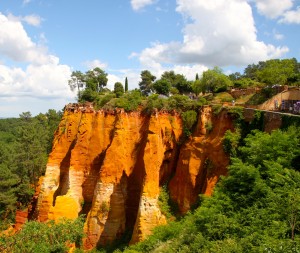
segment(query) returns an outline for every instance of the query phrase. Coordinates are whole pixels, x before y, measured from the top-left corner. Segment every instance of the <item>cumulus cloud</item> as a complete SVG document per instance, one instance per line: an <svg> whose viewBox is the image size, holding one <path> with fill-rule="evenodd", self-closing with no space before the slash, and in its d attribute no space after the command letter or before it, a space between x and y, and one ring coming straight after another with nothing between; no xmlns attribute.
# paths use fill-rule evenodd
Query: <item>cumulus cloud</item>
<svg viewBox="0 0 300 253"><path fill-rule="evenodd" d="M294 23L295 24L300 24L300 7L299 7L295 10L291 10L284 13L282 17L279 21L279 23L283 23L290 24Z"/></svg>
<svg viewBox="0 0 300 253"><path fill-rule="evenodd" d="M133 10L137 11L145 7L145 6L153 4L156 1L154 0L131 0L131 5L133 9Z"/></svg>
<svg viewBox="0 0 300 253"><path fill-rule="evenodd" d="M234 0L230 1L222 0L214 0L210 1L202 0L177 0L177 11L185 18L186 22L183 31L183 40L166 43L161 43L157 42L150 47L145 49L139 54L135 53L131 56L137 56L142 64L146 66L151 66L158 69L161 63L182 65L185 64L199 64L211 66L218 66L243 65L258 61L281 56L288 51L288 47L276 47L258 40L256 34L256 29L250 4L245 0Z"/></svg>
<svg viewBox="0 0 300 253"><path fill-rule="evenodd" d="M47 53L47 49L44 47L33 42L26 32L21 22L17 20L11 19L0 13L0 57L6 57L14 61L19 62L28 62L34 64L44 64L52 61L53 57Z"/></svg>
<svg viewBox="0 0 300 253"><path fill-rule="evenodd" d="M58 101L66 103L76 97L70 90L68 86L68 80L71 74L71 67L59 63L59 58L48 53L47 49L32 41L26 32L20 20L10 18L0 13L0 99L2 104L13 101L14 105L19 104L25 99L34 98L46 105L45 101L48 101L48 108L54 107L50 106L51 102ZM0 111L2 115L1 109L6 107L1 106ZM37 110L41 108L37 107Z"/></svg>
<svg viewBox="0 0 300 253"><path fill-rule="evenodd" d="M268 18L273 19L277 19L279 23L292 24L300 24L300 6L295 7L295 1L293 0L249 0L249 2L254 2L257 9L260 14L267 17Z"/></svg>
<svg viewBox="0 0 300 253"><path fill-rule="evenodd" d="M272 19L277 18L285 13L285 12L293 7L293 0L255 0L256 7L259 13L267 17Z"/></svg>
<svg viewBox="0 0 300 253"><path fill-rule="evenodd" d="M97 59L89 61L87 61L82 64L89 69L93 69L97 67L99 67L101 69L106 69L107 67L107 63L104 63Z"/></svg>
<svg viewBox="0 0 300 253"><path fill-rule="evenodd" d="M58 98L62 97L71 98L75 95L68 89L67 82L71 73L70 68L66 65L61 65L57 63L51 63L37 66L35 65L28 65L26 69L24 70L18 67L9 67L4 65L0 65L0 97L28 97L51 98Z"/></svg>

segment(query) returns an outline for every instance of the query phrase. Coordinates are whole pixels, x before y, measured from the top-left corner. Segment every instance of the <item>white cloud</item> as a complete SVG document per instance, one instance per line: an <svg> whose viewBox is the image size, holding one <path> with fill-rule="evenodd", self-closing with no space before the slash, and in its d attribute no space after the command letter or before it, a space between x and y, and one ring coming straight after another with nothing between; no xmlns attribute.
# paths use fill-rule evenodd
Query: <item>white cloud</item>
<svg viewBox="0 0 300 253"><path fill-rule="evenodd" d="M293 0L255 0L256 7L259 13L269 18L273 19L283 15L285 12L293 7Z"/></svg>
<svg viewBox="0 0 300 253"><path fill-rule="evenodd" d="M82 64L89 69L89 70L98 67L101 69L105 69L107 68L107 64L100 61L100 60L94 59L96 60L87 61Z"/></svg>
<svg viewBox="0 0 300 253"><path fill-rule="evenodd" d="M133 9L133 10L137 11L143 8L148 5L150 5L156 2L154 1L156 0L131 0L131 5Z"/></svg>
<svg viewBox="0 0 300 253"><path fill-rule="evenodd" d="M279 23L283 23L290 24L294 23L296 24L300 24L300 7L299 7L295 10L291 10L284 13L282 18L279 21Z"/></svg>
<svg viewBox="0 0 300 253"><path fill-rule="evenodd" d="M42 22L42 18L39 16L34 14L25 16L14 16L14 15L10 13L7 17L9 21L14 21L18 22L19 21L23 21L30 25L38 27L41 23Z"/></svg>
<svg viewBox="0 0 300 253"><path fill-rule="evenodd" d="M9 67L4 65L0 65L0 97L28 97L51 98L71 98L75 96L70 90L67 84L70 77L71 71L68 65L60 65L58 62L41 65L28 65L25 70L17 67Z"/></svg>
<svg viewBox="0 0 300 253"><path fill-rule="evenodd" d="M292 24L300 24L300 6L295 7L295 0L247 0L250 2L255 2L256 7L258 11L260 14L272 19L277 19L279 23Z"/></svg>
<svg viewBox="0 0 300 253"><path fill-rule="evenodd" d="M22 21L23 20L27 23L33 26L38 26L40 25L42 20L41 17L40 17L37 15L29 15L22 17Z"/></svg>
<svg viewBox="0 0 300 253"><path fill-rule="evenodd" d="M0 12L0 57L6 57L14 61L19 62L29 62L33 64L44 64L52 61L53 57L47 53L47 49L42 46L37 44L33 42L26 32L21 22L17 20L10 19L2 14Z"/></svg>
<svg viewBox="0 0 300 253"><path fill-rule="evenodd" d="M243 65L275 57L279 57L288 51L288 47L276 47L258 40L256 35L257 31L255 26L251 7L246 0L233 0L229 1L223 0L213 0L209 1L203 0L177 0L177 11L185 18L186 22L183 32L183 38L181 42L177 41L168 43L155 43L150 47L143 50L138 56L141 63L146 67L150 66L155 69L159 69L162 64L175 64L179 65L190 64L199 64L213 66L218 66ZM135 52L132 56L137 56Z"/></svg>
<svg viewBox="0 0 300 253"><path fill-rule="evenodd" d="M0 103L5 105L0 108L0 114L3 114L1 108L7 108L8 104L12 108L22 108L21 104L30 99L34 99L36 105L39 101L45 108L48 103L48 109L57 107L56 102L61 106L62 102L66 103L76 97L70 90L68 86L68 80L71 74L71 67L59 63L59 58L48 53L47 49L33 42L26 32L20 20L11 19L0 13ZM32 110L42 110L38 105ZM6 65L8 61L11 65ZM29 105L24 106L26 109Z"/></svg>

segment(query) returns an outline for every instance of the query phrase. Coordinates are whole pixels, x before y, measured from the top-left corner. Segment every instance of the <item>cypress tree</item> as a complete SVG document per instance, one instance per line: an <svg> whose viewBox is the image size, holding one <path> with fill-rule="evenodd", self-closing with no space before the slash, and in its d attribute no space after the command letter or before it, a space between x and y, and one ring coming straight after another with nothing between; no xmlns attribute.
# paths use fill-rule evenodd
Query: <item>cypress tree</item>
<svg viewBox="0 0 300 253"><path fill-rule="evenodd" d="M129 91L128 90L128 80L126 76L125 81L125 92Z"/></svg>

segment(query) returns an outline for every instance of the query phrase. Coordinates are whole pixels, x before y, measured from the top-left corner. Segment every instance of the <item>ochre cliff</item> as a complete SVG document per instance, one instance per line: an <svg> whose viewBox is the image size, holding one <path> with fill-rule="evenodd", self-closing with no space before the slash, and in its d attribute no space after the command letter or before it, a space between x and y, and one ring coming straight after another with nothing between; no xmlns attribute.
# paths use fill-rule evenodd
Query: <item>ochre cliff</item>
<svg viewBox="0 0 300 253"><path fill-rule="evenodd" d="M46 221L50 219L57 220L62 217L75 218L82 214L86 215L85 231L87 235L84 247L89 248L110 243L119 238L125 233L132 232L131 243L143 240L152 230L157 225L166 223L166 219L160 210L158 199L161 187L167 183L171 198L178 204L181 213L185 213L197 200L198 195L202 193L210 195L220 175L225 175L229 160L223 150L221 141L225 131L233 128L232 121L226 111L221 112L218 116L214 116L210 107L203 108L199 113L197 125L192 136L183 142L183 133L181 117L176 113L153 112L152 115L145 115L140 112L125 113L122 109L111 112L100 110L95 110L90 106L68 105L65 111L62 120L56 133L52 151L49 158L45 175L41 180L37 201L30 213L31 218L41 221Z"/></svg>
<svg viewBox="0 0 300 253"><path fill-rule="evenodd" d="M177 203L181 213L186 213L197 200L199 193L207 195L211 195L214 187L221 175L226 175L229 158L224 152L222 144L222 139L226 130L233 129L233 123L226 111L222 111L217 117L213 117L213 113L210 107L204 107L200 113L197 126L193 135L181 148L175 172L175 176L171 179L169 186L171 198Z"/></svg>

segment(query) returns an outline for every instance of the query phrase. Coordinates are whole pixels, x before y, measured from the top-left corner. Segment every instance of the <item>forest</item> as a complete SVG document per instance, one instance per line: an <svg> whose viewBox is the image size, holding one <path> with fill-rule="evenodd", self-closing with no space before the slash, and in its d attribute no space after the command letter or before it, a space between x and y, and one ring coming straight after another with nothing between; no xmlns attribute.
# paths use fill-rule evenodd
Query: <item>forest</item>
<svg viewBox="0 0 300 253"><path fill-rule="evenodd" d="M166 189L161 189L160 206L169 221L167 225L156 228L146 241L128 247L126 233L121 240L104 248L96 248L93 252L125 252L129 253L144 252L300 252L300 131L299 120L283 125L282 129L274 131L270 134L261 131L261 127L255 126L247 130L240 117L233 131L227 131L223 139L223 145L231 160L227 176L220 179L211 197L200 196L197 205L186 215L182 217L178 215ZM300 66L295 58L282 60L271 60L247 66L243 74L237 73L226 76L219 67L205 71L200 78L196 73L194 81L189 81L183 76L170 71L163 73L159 80L147 70L142 71L139 89L130 90L127 78L124 83L116 83L113 91L107 90L107 74L99 68L84 73L77 71L73 72L69 84L71 89L77 90L78 102L93 102L95 107L112 110L117 107L129 111L140 109L145 113L150 113L154 110L178 111L183 117L185 138L189 137L196 121L199 108L205 104L213 104L216 114L221 108L215 105L216 102L232 101L232 97L220 97L223 92L233 88L259 87L266 90L264 100L273 94L268 88L273 85L287 85L300 86ZM44 174L48 155L51 151L54 134L61 119L62 112L50 109L47 113L34 116L29 112L22 113L19 118L0 119L0 230L4 231L14 223L15 211L25 209L30 203L40 176ZM32 221L25 224L21 231L11 236L0 233L0 252L68 252L69 246L76 245L76 252L83 252L82 245L84 216L73 221L63 220L59 223L50 222L45 224ZM192 93L197 97L189 97Z"/></svg>
<svg viewBox="0 0 300 253"><path fill-rule="evenodd" d="M16 209L25 209L30 203L40 176L44 174L48 156L52 148L52 142L54 134L62 116L62 112L51 109L46 113L33 117L30 112L21 113L19 118L0 119L0 175L1 179L0 184L0 230L4 230L11 224L13 224Z"/></svg>

